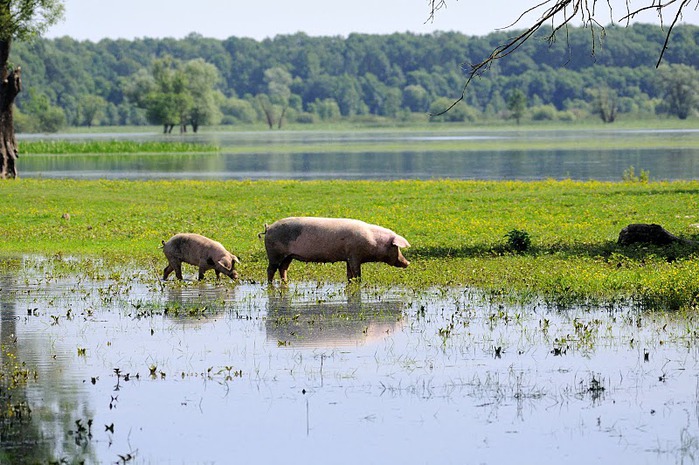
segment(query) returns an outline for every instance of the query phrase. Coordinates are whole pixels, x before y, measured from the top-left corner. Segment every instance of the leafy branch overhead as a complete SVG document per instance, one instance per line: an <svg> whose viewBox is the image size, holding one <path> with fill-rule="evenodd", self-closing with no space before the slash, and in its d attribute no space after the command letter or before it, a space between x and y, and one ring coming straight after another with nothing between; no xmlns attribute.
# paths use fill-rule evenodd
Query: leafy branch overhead
<svg viewBox="0 0 699 465"><path fill-rule="evenodd" d="M604 22L614 23L614 10L610 0L542 0L532 6L524 9L514 21L502 29L509 29L525 24L529 24L524 29L515 31L515 35L497 47L482 61L470 65L467 80L463 87L461 96L443 111L429 115L438 116L447 112L464 99L466 90L474 77L481 75L497 61L508 56L516 51L543 28L549 28L545 38L550 44L556 41L558 33L564 33L568 39L568 27L576 23L590 29L591 53L594 55L599 39L605 32L604 25L598 18L608 12L608 18ZM659 66L667 49L674 28L682 18L685 10L693 4L695 9L699 7L699 0L647 0L639 6L632 6L632 0L624 0L624 13L617 21L628 25L630 21L647 12L655 12L665 30L665 39L655 66ZM427 21L433 21L438 11L447 7L447 0L429 0L430 11ZM598 9L598 3L603 7Z"/></svg>
<svg viewBox="0 0 699 465"><path fill-rule="evenodd" d="M15 39L24 40L40 36L47 31L49 27L54 25L63 19L64 12L65 8L63 2L59 0L32 0L10 1L6 0L0 3L0 41L10 41Z"/></svg>

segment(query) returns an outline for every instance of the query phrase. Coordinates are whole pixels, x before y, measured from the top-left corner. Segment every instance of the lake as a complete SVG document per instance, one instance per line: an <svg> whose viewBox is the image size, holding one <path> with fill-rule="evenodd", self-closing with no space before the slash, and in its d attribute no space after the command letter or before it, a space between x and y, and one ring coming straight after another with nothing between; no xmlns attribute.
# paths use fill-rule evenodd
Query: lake
<svg viewBox="0 0 699 465"><path fill-rule="evenodd" d="M517 306L491 300L468 288L449 288L420 291L301 282L284 287L230 281L160 282L156 270L117 271L106 277L81 272L55 275L53 267L69 258L24 258L15 264L18 273L0 276L1 355L4 377L0 379L0 461L10 463L115 463L119 464L306 463L362 464L643 463L663 464L692 463L699 454L698 320L669 312L650 312L626 308L554 308L539 302ZM184 270L193 279L194 268Z"/></svg>
<svg viewBox="0 0 699 465"><path fill-rule="evenodd" d="M21 156L18 166L22 177L94 179L102 178L125 179L370 179L378 180L450 178L454 179L515 180L562 179L618 181L629 167L634 166L636 174L645 169L654 180L683 180L699 178L699 130L564 130L552 131L440 130L431 131L325 131L220 132L166 136L145 133L36 136L24 136L24 140L52 138L74 140L127 138L133 140L172 140L215 144L221 147L221 152L200 154L96 155L37 155Z"/></svg>

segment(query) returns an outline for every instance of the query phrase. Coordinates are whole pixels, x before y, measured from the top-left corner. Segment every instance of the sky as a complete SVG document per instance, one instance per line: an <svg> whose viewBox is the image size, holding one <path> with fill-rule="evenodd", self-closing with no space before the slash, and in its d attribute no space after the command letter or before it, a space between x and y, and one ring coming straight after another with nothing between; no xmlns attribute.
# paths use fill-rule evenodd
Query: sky
<svg viewBox="0 0 699 465"><path fill-rule="evenodd" d="M69 36L78 40L98 41L104 38L182 38L193 32L209 38L248 37L260 40L282 34L306 33L311 36L346 36L351 33L387 34L398 32L430 33L434 31L457 31L469 35L484 35L513 23L526 7L537 4L540 0L447 0L447 8L439 11L433 21L429 21L429 0L347 0L334 2L329 0L188 0L65 0L65 21L52 27L45 36L49 38ZM684 19L686 23L699 24L699 14L692 5ZM656 22L656 15L650 14L640 20L644 22ZM617 20L622 16L623 8L616 8L612 19ZM536 17L531 17L518 25L524 29ZM607 24L610 17L608 12L600 21ZM600 0L600 4L606 5L607 0ZM640 5L639 0L629 0Z"/></svg>

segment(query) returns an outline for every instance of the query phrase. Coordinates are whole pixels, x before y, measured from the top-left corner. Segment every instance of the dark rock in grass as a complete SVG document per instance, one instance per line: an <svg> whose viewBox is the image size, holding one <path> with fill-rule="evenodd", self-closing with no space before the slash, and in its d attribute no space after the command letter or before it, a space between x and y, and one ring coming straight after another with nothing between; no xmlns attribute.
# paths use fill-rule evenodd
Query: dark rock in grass
<svg viewBox="0 0 699 465"><path fill-rule="evenodd" d="M641 224L630 224L620 231L618 240L618 244L624 246L636 243L646 243L661 246L667 245L678 242L684 244L695 244L694 242L677 237L658 224Z"/></svg>

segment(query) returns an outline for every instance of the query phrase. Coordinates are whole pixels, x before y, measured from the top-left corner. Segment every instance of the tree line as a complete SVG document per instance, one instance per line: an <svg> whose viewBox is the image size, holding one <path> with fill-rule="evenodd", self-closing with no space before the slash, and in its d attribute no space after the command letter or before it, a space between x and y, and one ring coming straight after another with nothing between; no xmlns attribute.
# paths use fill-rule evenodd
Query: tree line
<svg viewBox="0 0 699 465"><path fill-rule="evenodd" d="M65 126L161 124L166 133L177 127L196 131L202 125L263 124L276 129L289 122L309 124L343 120L370 121L378 120L425 121L427 113L439 113L459 96L471 64L481 61L513 33L498 32L479 37L452 32L426 34L398 33L387 35L350 34L346 37L313 37L300 33L261 40L233 37L221 41L193 34L181 39L155 39L80 41L67 37L15 43L10 60L23 70L24 90L18 96L15 122L20 131L55 131ZM469 83L463 102L432 121L472 121L497 118L574 120L594 116L610 123L626 113L638 118L666 114L685 119L696 111L699 82L699 27L688 25L677 26L660 68L654 68L665 38L662 27L638 24L627 27L608 26L591 49L588 28L570 28L564 39L550 43L542 32L526 42L515 52Z"/></svg>

